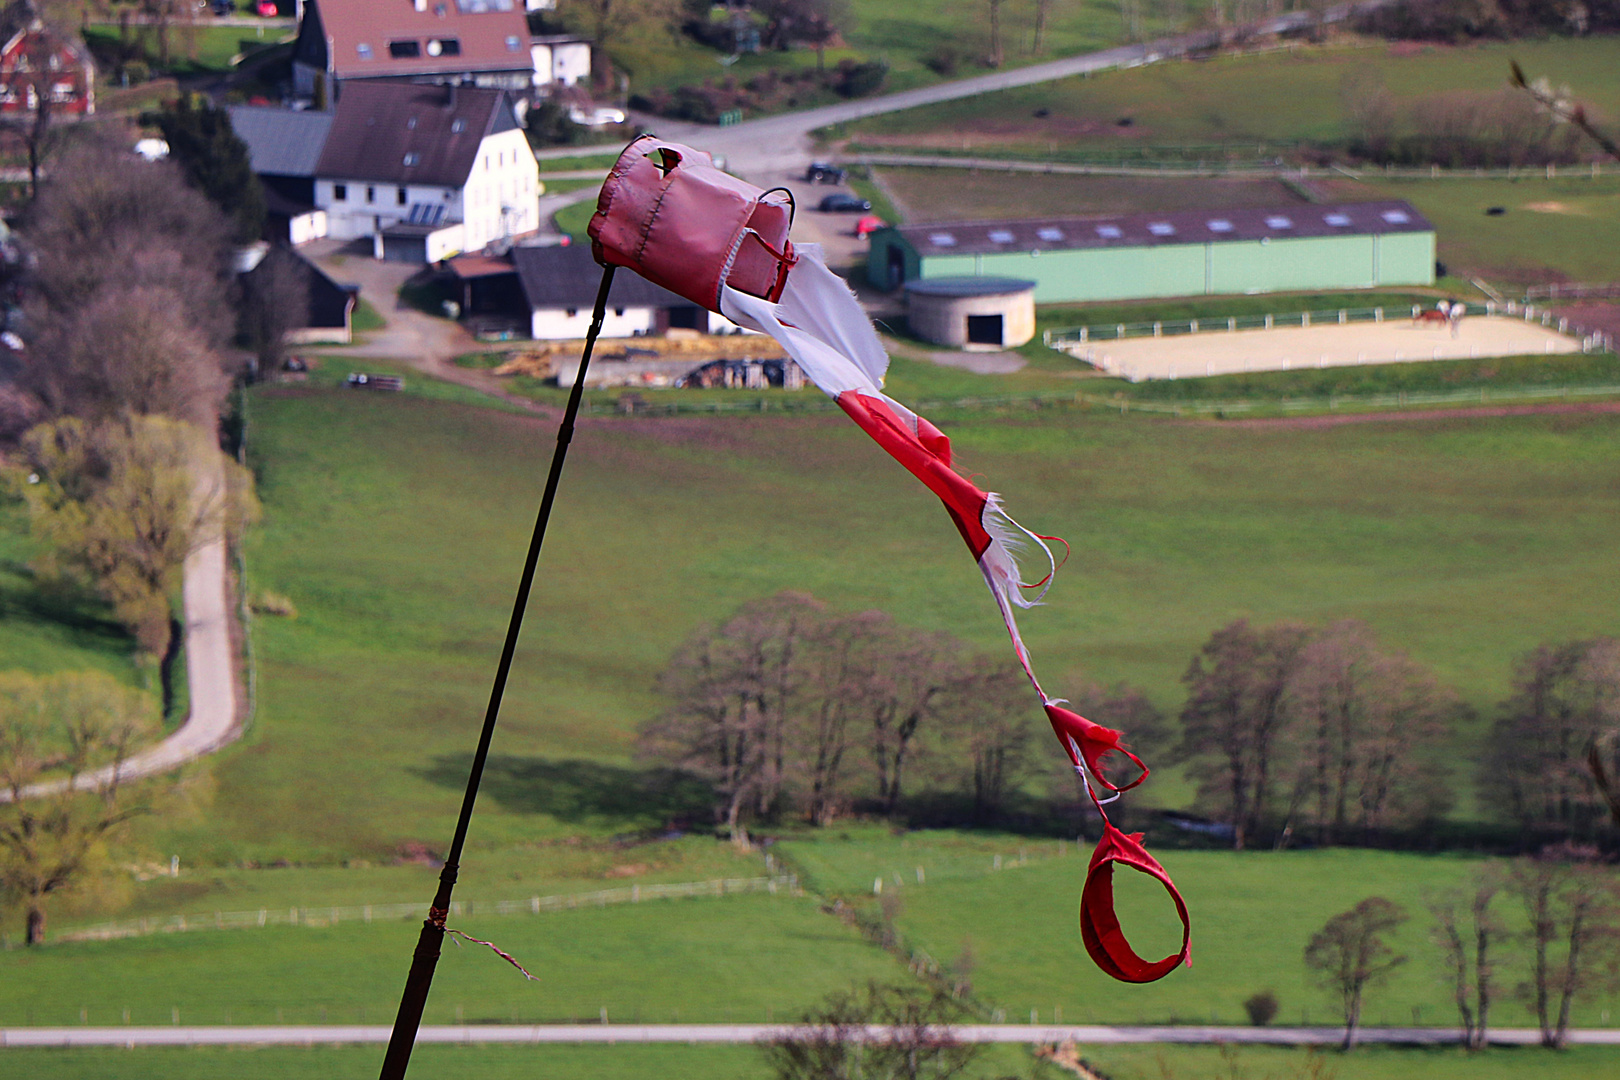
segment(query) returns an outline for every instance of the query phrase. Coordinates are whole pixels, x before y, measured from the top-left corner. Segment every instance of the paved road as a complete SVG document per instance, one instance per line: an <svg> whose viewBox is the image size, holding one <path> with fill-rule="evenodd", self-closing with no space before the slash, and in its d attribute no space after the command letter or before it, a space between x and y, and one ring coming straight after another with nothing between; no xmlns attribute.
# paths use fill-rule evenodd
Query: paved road
<svg viewBox="0 0 1620 1080"><path fill-rule="evenodd" d="M322 1025L318 1026L206 1027L85 1027L0 1029L0 1047L90 1047L94 1046L384 1044L390 1037L390 1027ZM953 1028L954 1037L963 1042L1027 1044L1204 1044L1337 1045L1342 1038L1342 1027L1310 1027L965 1025ZM442 1043L687 1043L749 1044L777 1037L791 1029L778 1025L513 1025L423 1026L417 1044ZM1457 1043L1459 1036L1456 1028L1364 1028L1359 1037L1366 1043L1434 1045ZM1568 1041L1575 1045L1620 1045L1620 1029L1571 1030ZM1536 1029L1491 1029L1491 1042L1500 1045L1537 1045L1541 1039Z"/></svg>
<svg viewBox="0 0 1620 1080"><path fill-rule="evenodd" d="M183 725L163 741L130 757L117 769L120 782L165 772L227 745L240 735L237 687L231 637L231 613L226 544L222 536L206 542L187 557L183 567L183 610L190 711ZM114 778L112 765L77 777L75 786L81 790L96 790ZM200 499L217 498L225 483L216 461L212 475L203 477L198 486ZM25 788L25 797L61 790L65 781ZM0 800L9 800L9 793L0 792Z"/></svg>

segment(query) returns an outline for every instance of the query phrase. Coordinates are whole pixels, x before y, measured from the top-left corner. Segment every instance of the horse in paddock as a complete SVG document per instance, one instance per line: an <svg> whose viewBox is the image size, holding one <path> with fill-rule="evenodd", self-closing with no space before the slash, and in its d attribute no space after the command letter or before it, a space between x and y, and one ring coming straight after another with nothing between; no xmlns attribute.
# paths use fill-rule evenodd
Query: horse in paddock
<svg viewBox="0 0 1620 1080"><path fill-rule="evenodd" d="M1450 322L1449 313L1436 309L1420 311L1413 319L1413 326L1433 325L1439 327L1447 326Z"/></svg>

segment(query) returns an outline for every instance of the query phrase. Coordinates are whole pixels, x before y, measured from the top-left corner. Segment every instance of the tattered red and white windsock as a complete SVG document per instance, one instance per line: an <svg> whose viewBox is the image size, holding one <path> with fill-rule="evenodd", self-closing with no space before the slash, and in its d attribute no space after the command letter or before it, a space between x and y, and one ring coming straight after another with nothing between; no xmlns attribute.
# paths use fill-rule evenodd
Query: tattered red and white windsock
<svg viewBox="0 0 1620 1080"><path fill-rule="evenodd" d="M1148 768L1120 743L1122 733L1090 722L1045 693L1035 675L1014 618L1014 609L1034 607L1050 587L1058 566L1046 538L1024 528L1005 512L998 496L980 489L953 469L949 440L933 425L881 391L889 360L873 327L846 284L825 267L818 244L795 247L788 238L793 208L785 190L765 191L720 171L707 153L644 135L625 149L605 181L589 231L599 263L625 267L743 327L769 334L783 345L811 381L833 398L851 419L941 500L977 563L1000 612L1018 660L1040 698L1052 727L1104 819L1104 834L1091 859L1081 901L1081 936L1088 953L1106 973L1126 982L1153 982L1189 960L1190 924L1185 903L1164 868L1142 847L1139 835L1126 835L1109 822L1101 806L1145 780ZM1117 863L1159 879L1173 899L1184 929L1181 950L1153 963L1140 958L1123 935L1114 907L1112 876ZM1104 774L1104 757L1120 753L1140 770L1135 779L1120 788ZM1034 584L1024 585L1015 554L1032 549L1042 553L1047 572Z"/></svg>

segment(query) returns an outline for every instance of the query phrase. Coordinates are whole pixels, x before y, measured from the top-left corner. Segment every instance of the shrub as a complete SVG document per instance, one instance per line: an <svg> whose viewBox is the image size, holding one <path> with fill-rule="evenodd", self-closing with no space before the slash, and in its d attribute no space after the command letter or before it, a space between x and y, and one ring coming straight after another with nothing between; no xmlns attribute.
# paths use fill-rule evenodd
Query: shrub
<svg viewBox="0 0 1620 1080"><path fill-rule="evenodd" d="M1243 1007L1252 1026L1267 1026L1275 1017L1279 1009L1279 1004L1274 993L1268 989L1259 992L1251 996L1243 1002Z"/></svg>

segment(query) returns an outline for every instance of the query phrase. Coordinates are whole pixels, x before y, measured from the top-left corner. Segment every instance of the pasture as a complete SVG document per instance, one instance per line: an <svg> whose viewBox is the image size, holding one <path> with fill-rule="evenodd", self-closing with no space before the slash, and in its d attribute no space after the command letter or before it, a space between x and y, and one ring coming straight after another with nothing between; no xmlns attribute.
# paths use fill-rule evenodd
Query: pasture
<svg viewBox="0 0 1620 1080"><path fill-rule="evenodd" d="M1566 85L1600 117L1620 116L1620 71L1614 63L1614 39L1595 37L1444 47L1370 42L1314 47L1300 45L1277 51L1163 63L1042 84L866 119L847 126L853 147L905 151L934 150L1044 158L1176 160L1233 156L1265 159L1300 146L1337 146L1351 135L1346 78L1380 80L1398 105L1429 95L1457 91L1488 91L1506 87L1510 60L1517 59L1529 77L1549 76L1554 85Z"/></svg>

